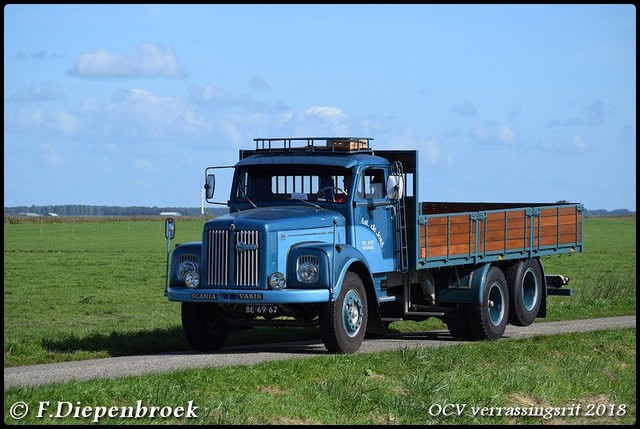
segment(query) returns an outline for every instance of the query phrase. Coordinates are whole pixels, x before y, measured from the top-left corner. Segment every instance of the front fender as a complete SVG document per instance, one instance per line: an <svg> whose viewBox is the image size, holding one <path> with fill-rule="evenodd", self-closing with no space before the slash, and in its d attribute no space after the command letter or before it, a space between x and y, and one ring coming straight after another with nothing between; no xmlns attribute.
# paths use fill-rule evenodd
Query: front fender
<svg viewBox="0 0 640 429"><path fill-rule="evenodd" d="M361 277L366 286L368 283L372 288L374 283L371 272L372 272L367 260L361 252L352 246L344 245L338 245L336 251L336 258L334 266L335 280L330 295L332 302L339 295L343 282L345 276L348 271L356 271Z"/></svg>
<svg viewBox="0 0 640 429"><path fill-rule="evenodd" d="M334 245L330 243L310 242L296 245L290 249L287 269L288 287L295 288L327 288L330 292L330 300L333 301L340 291L342 283L346 274L355 263L358 267L357 271L359 275L368 277L362 279L366 283L373 284L370 267L364 255L354 247L344 244ZM297 275L298 259L306 256L314 256L318 258L319 264L319 278L317 282L310 284L305 284L298 280Z"/></svg>
<svg viewBox="0 0 640 429"><path fill-rule="evenodd" d="M199 271L202 246L202 242L186 242L188 243L177 244L172 252L169 269L170 274L169 279L170 286L178 285L183 286L183 279L178 277L178 269L181 263L188 261L194 262L196 266L196 271Z"/></svg>

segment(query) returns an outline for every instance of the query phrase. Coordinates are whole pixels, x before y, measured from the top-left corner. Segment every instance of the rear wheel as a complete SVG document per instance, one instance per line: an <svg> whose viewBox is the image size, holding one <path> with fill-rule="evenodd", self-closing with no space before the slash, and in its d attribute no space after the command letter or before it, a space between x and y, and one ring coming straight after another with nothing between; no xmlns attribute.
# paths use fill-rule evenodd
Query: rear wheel
<svg viewBox="0 0 640 429"><path fill-rule="evenodd" d="M332 353L353 353L358 350L364 338L367 324L368 312L366 292L362 281L356 273L348 272L345 277L339 295L334 302L325 303L322 308L320 318L320 326L322 338L326 348Z"/></svg>
<svg viewBox="0 0 640 429"><path fill-rule="evenodd" d="M198 351L215 351L220 349L225 343L229 333L229 326L221 317L215 304L197 303L183 302L181 311L183 332L190 347Z"/></svg>
<svg viewBox="0 0 640 429"><path fill-rule="evenodd" d="M513 264L506 269L505 276L509 289L510 302L509 323L519 326L527 326L531 324L537 316L543 298L542 281L542 274L539 262L535 258Z"/></svg>
<svg viewBox="0 0 640 429"><path fill-rule="evenodd" d="M482 300L479 304L468 305L467 318L470 333L475 340L491 339L492 340L501 338L504 333L508 322L509 308L509 297L507 283L503 273L499 268L494 266L489 269L483 285L483 293Z"/></svg>

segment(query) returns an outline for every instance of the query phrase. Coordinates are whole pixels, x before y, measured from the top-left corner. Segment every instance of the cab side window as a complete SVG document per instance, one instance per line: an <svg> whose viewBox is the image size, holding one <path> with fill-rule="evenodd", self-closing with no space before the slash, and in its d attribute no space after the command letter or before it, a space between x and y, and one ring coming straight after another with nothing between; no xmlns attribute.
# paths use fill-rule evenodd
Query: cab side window
<svg viewBox="0 0 640 429"><path fill-rule="evenodd" d="M384 170L380 169L366 169L360 177L360 182L358 185L358 197L364 199L379 199L385 197L384 176Z"/></svg>

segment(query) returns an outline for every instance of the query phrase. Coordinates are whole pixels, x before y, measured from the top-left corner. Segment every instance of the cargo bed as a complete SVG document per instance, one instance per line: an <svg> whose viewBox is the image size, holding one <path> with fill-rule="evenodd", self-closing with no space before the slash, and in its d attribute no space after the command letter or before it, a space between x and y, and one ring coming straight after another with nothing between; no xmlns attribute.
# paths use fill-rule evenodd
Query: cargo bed
<svg viewBox="0 0 640 429"><path fill-rule="evenodd" d="M421 212L418 219L418 231L419 243L416 267L420 269L498 261L502 260L528 258L557 254L567 254L583 251L583 208L582 204L514 203L473 203L427 202L420 205Z"/></svg>

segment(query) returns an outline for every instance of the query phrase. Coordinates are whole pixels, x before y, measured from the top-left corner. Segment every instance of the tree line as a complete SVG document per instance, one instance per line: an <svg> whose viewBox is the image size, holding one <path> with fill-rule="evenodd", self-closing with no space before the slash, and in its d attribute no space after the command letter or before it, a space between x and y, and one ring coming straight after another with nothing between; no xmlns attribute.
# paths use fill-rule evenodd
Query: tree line
<svg viewBox="0 0 640 429"><path fill-rule="evenodd" d="M70 216L79 217L102 216L112 217L113 216L158 216L164 213L178 214L182 216L202 216L202 208L186 207L172 207L112 206L78 205L57 205L37 206L33 205L28 206L4 207L4 216ZM204 216L218 216L228 212L228 208L212 207L204 207Z"/></svg>

